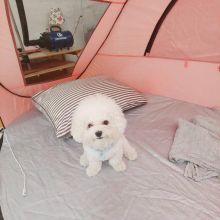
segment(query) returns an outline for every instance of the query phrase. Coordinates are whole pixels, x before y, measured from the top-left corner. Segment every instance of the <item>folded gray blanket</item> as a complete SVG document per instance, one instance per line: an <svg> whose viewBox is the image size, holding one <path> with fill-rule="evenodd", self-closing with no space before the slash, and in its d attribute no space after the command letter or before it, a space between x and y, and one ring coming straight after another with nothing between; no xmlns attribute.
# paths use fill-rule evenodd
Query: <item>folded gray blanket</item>
<svg viewBox="0 0 220 220"><path fill-rule="evenodd" d="M192 122L187 121L183 119L178 119L178 128L176 132L173 144L169 153L169 160L173 162L180 163L186 163L184 175L186 177L191 178L196 181L201 181L208 178L220 176L220 124L213 120L213 119L201 116L197 116Z"/></svg>

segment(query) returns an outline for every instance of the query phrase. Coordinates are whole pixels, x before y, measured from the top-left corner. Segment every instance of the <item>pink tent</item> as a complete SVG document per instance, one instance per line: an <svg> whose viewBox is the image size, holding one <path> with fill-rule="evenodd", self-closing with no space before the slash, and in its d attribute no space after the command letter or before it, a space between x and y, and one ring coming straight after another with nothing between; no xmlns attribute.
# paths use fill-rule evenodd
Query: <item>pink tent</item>
<svg viewBox="0 0 220 220"><path fill-rule="evenodd" d="M219 11L220 5L220 1L216 0L209 1L201 0L177 0L173 1L167 0L105 0L101 1L111 3L102 18L79 59L73 72L73 76L83 77L100 74L107 74L132 86L139 90L183 100L211 107L216 106L220 106L220 75L219 71L220 53L220 16ZM31 95L36 92L49 87L62 81L57 81L30 86L26 86L23 80L13 37L11 25L9 20L7 0L0 1L1 20L0 21L1 30L0 41L0 81L9 89L20 94L27 95ZM32 107L31 100L17 97L9 93L0 86L0 93L1 101L0 114L6 124L8 124L18 116ZM71 77L64 80L70 80L74 78Z"/></svg>

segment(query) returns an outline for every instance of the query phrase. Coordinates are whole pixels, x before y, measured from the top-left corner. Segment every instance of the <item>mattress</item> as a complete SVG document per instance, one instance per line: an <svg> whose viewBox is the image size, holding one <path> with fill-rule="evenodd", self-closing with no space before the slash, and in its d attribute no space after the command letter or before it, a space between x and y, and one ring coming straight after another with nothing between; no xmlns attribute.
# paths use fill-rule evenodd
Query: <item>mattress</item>
<svg viewBox="0 0 220 220"><path fill-rule="evenodd" d="M0 154L1 190L0 202L3 214L5 220L120 220L149 219L180 220L185 219L204 220L220 218L220 179L212 179L198 183L183 177L183 170L167 160L168 155L176 129L178 118L191 119L199 114L212 117L220 121L220 112L196 105L163 97L146 94L148 104L125 112L128 123L126 135L131 144L135 147L138 153L138 159L134 161L125 161L128 169L124 172L117 173L105 163L100 173L96 177L90 178L86 176L85 169L79 165L79 158L82 152L82 147L71 138L57 139L52 126L42 114L34 109L24 115L6 129L8 144L5 140ZM22 166L26 175L27 196L21 196L24 182L22 174L9 148L9 144L13 150L14 154Z"/></svg>

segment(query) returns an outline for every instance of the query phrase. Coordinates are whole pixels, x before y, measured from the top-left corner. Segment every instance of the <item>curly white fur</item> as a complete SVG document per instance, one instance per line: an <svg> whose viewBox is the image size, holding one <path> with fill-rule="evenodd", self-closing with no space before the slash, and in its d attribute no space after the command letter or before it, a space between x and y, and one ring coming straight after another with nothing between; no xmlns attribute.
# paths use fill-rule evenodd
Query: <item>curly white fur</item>
<svg viewBox="0 0 220 220"><path fill-rule="evenodd" d="M134 160L137 158L137 154L135 150L129 143L124 135L124 133L126 126L126 120L123 113L121 109L114 100L107 96L100 94L96 94L87 97L80 102L78 106L73 115L72 122L71 130L71 134L76 141L83 144L84 151L80 159L81 165L87 167L86 171L88 176L94 176L101 170L102 162L108 160L110 165L117 171L123 171L127 168L123 160L123 155L130 160Z"/></svg>

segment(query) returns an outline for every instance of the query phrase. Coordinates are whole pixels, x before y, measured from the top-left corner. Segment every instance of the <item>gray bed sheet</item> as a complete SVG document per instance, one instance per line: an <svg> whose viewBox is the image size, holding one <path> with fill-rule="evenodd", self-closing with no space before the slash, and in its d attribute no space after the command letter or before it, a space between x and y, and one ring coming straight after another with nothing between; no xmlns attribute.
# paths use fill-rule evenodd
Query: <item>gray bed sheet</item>
<svg viewBox="0 0 220 220"><path fill-rule="evenodd" d="M52 126L42 114L35 110L30 111L6 129L6 134L16 156L23 167L27 177L27 196L22 197L23 177L19 168L13 157L8 145L5 140L0 154L1 190L0 200L3 214L5 220L137 220L181 220L188 219L199 220L220 219L220 183L217 178L200 183L184 178L182 174L183 170L168 161L167 156L174 136L178 118L192 119L195 115L207 115L220 121L220 113L207 108L163 97L146 94L149 104L126 112L128 123L126 135L133 146L137 149L138 157L136 161L125 161L127 165L127 170L119 174L105 163L98 176L91 178L87 177L84 168L79 165L79 158L82 152L81 146L69 138L57 139Z"/></svg>

